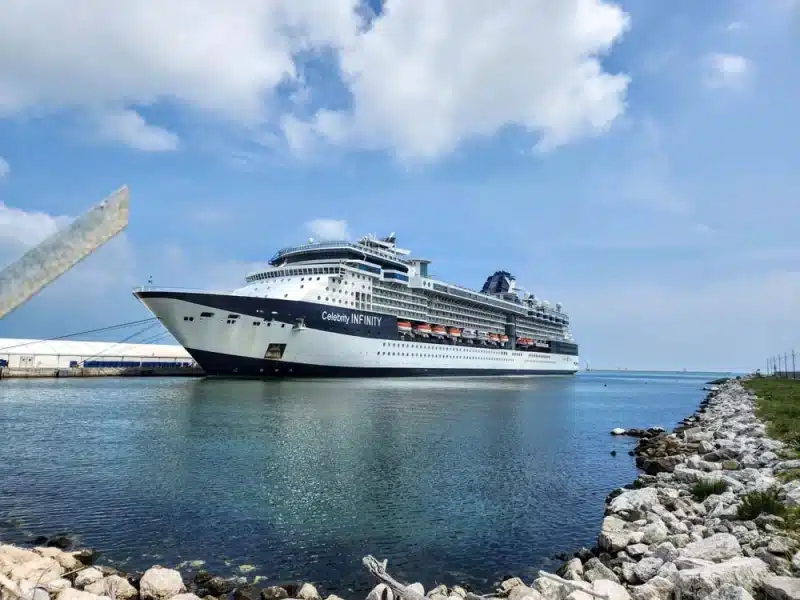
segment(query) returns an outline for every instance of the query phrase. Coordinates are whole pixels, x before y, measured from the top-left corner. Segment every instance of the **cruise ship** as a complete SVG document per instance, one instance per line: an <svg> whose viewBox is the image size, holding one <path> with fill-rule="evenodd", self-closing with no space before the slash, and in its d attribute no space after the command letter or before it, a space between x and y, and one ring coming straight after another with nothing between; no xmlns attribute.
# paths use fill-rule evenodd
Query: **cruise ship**
<svg viewBox="0 0 800 600"><path fill-rule="evenodd" d="M573 375L579 368L578 348L570 332L570 320L559 302L553 305L517 287L514 276L503 270L488 276L480 291L443 281L429 275L430 260L410 257L411 251L397 247L395 234L382 238L370 234L357 241L314 241L280 250L269 260L269 266L246 275L243 287L223 292L144 287L133 292L210 376L249 377L347 377Z"/></svg>

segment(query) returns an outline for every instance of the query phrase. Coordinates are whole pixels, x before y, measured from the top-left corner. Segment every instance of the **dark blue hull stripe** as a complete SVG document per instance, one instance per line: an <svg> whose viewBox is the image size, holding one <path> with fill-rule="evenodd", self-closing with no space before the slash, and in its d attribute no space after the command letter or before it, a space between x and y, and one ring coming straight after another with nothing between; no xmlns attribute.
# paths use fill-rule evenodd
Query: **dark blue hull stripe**
<svg viewBox="0 0 800 600"><path fill-rule="evenodd" d="M215 309L227 315L228 313L248 316L268 321L272 319L292 324L301 317L306 326L318 330L334 333L368 338L390 340L401 340L397 327L397 318L393 315L353 309L303 301L199 292L163 291L138 291L134 294L142 299L155 298L164 298L180 300L197 305L196 309L188 308L185 316L194 318L193 323L199 325L202 321L200 315L208 309ZM574 350L559 352L563 354L578 355L578 348L574 345ZM496 351L505 351L509 349L498 349Z"/></svg>
<svg viewBox="0 0 800 600"><path fill-rule="evenodd" d="M495 376L518 375L532 376L537 375L574 375L575 371L553 370L478 369L441 368L348 367L317 365L266 359L259 359L212 352L187 348L187 350L202 367L207 375L213 376L270 378L275 377L287 378L296 377L411 377L440 376Z"/></svg>
<svg viewBox="0 0 800 600"><path fill-rule="evenodd" d="M166 298L179 300L197 305L197 309L187 309L187 316L194 317L193 323L200 323L200 314L209 308L218 310L220 313L244 315L268 321L272 319L292 324L299 318L303 319L306 326L318 330L347 335L370 338L392 340L400 340L396 316L362 310L358 310L304 301L196 292L162 291L139 291L134 294L142 299L155 298Z"/></svg>

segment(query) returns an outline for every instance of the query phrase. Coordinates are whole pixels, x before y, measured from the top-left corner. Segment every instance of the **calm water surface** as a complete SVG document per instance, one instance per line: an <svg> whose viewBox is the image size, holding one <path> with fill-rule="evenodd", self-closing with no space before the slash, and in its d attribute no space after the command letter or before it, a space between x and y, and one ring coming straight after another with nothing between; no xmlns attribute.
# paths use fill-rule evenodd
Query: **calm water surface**
<svg viewBox="0 0 800 600"><path fill-rule="evenodd" d="M67 531L104 553L106 559L128 569L205 559L207 569L228 575L249 564L269 582L306 579L331 592L361 591L371 584L360 562L365 553L389 559L390 572L408 580L470 584L484 590L505 573L524 575L552 566L552 555L595 542L606 494L637 476L632 458L627 455L635 441L608 435L613 427L673 426L697 407L710 374L589 373L572 378L436 380L329 380L272 382L196 379L4 380L0 384L0 533L5 539Z"/></svg>

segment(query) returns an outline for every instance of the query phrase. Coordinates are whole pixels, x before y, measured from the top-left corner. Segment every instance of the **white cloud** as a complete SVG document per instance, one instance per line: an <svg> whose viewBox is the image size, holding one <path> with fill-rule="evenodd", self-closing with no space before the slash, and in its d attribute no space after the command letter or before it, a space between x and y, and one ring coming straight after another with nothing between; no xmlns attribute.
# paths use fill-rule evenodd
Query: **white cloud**
<svg viewBox="0 0 800 600"><path fill-rule="evenodd" d="M0 117L70 108L102 114L109 105L126 110L105 123L107 136L146 150L172 149L177 137L145 123L133 109L168 100L256 130L283 126L293 148L302 149L307 143L296 122L276 114L275 89L285 84L294 108L308 111L308 98L321 101L298 71L295 56L299 51L332 48L353 101L352 110L318 110L309 123L298 122L326 140L346 145L393 150L402 157L433 158L451 151L468 140L491 135L513 125L537 135L539 149L547 149L605 131L624 110L628 77L606 73L599 60L628 28L628 15L608 0L506 0L489 4L482 0L410 2L387 0L383 13L366 29L359 0L248 0L232 3L203 0L144 1L106 4L92 0L6 0L0 4Z"/></svg>
<svg viewBox="0 0 800 600"><path fill-rule="evenodd" d="M352 112L318 112L309 127L335 142L394 149L402 157L431 158L447 153L468 139L491 135L511 125L541 136L537 147L548 150L584 136L603 132L624 110L628 76L605 73L597 57L610 49L628 27L628 16L616 5L598 0L509 0L492 4L482 0L410 2L387 0L382 17L365 33L346 46L341 55L342 70L355 100Z"/></svg>
<svg viewBox="0 0 800 600"><path fill-rule="evenodd" d="M305 224L307 228L315 239L320 240L344 240L349 239L349 234L346 221L342 220L322 219L316 219Z"/></svg>
<svg viewBox="0 0 800 600"><path fill-rule="evenodd" d="M21 328L15 335L27 335L26 329L50 324L50 335L66 334L63 317L54 319L54 315L71 314L70 322L66 327L72 327L72 317L82 311L94 310L105 302L113 307L126 296L114 295L125 288L129 291L135 283L134 272L136 263L133 249L124 232L99 248L41 290L24 304L2 319L3 329L14 331L16 322ZM12 264L22 257L25 252L68 225L74 219L68 216L54 215L39 211L26 211L0 203L0 269ZM110 323L101 323L97 327Z"/></svg>
<svg viewBox="0 0 800 600"><path fill-rule="evenodd" d="M116 141L138 150L149 152L157 152L172 151L177 149L179 142L178 136L162 128L148 124L140 114L133 110L121 110L102 114L97 117L97 130L100 137L109 141Z"/></svg>
<svg viewBox="0 0 800 600"><path fill-rule="evenodd" d="M743 56L723 53L711 53L706 59L709 70L709 84L715 87L740 88L746 83L752 70L752 62Z"/></svg>
<svg viewBox="0 0 800 600"><path fill-rule="evenodd" d="M0 179L6 177L10 172L10 166L8 162L0 155Z"/></svg>
<svg viewBox="0 0 800 600"><path fill-rule="evenodd" d="M312 0L244 0L233 4L208 0L175 0L165 4L157 0L141 0L134 3L111 4L89 0L40 0L33 4L24 0L5 0L0 7L0 113L11 114L34 106L50 108L65 106L98 107L118 103L150 103L167 97L235 120L256 121L262 119L264 96L283 80L296 78L292 52L302 47L336 43L351 35L358 25L351 0L333 0L323 3ZM284 32L290 27L297 34L290 38Z"/></svg>

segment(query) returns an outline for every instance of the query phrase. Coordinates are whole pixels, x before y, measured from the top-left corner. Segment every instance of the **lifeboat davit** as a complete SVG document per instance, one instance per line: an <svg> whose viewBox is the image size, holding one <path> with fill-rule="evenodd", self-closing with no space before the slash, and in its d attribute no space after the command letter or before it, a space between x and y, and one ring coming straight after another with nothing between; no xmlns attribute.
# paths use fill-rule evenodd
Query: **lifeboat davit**
<svg viewBox="0 0 800 600"><path fill-rule="evenodd" d="M431 326L426 323L423 323L412 326L415 333L423 335L431 335Z"/></svg>
<svg viewBox="0 0 800 600"><path fill-rule="evenodd" d="M450 327L452 328L448 328L448 334L450 337L457 338L461 337L461 333L462 333L460 329L455 327Z"/></svg>
<svg viewBox="0 0 800 600"><path fill-rule="evenodd" d="M404 333L411 333L412 331L412 327L410 322L404 321L399 321L397 322L398 330L399 332Z"/></svg>
<svg viewBox="0 0 800 600"><path fill-rule="evenodd" d="M438 336L444 336L448 333L447 332L445 327L441 325L434 325L431 329L433 335Z"/></svg>

